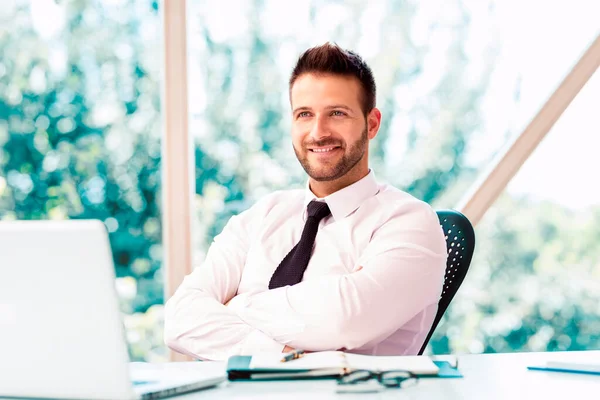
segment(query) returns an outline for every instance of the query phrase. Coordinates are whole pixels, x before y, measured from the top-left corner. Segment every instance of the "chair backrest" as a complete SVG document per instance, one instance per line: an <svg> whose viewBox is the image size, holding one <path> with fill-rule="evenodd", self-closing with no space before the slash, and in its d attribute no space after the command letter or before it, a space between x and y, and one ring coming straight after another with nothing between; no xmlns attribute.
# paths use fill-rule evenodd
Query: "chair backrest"
<svg viewBox="0 0 600 400"><path fill-rule="evenodd" d="M475 237L473 228L468 218L458 211L452 210L441 210L436 212L445 235L448 254L443 290L438 305L438 309L432 326L420 350L419 355L423 353L432 335L449 305L463 281L469 268L474 250L475 244Z"/></svg>

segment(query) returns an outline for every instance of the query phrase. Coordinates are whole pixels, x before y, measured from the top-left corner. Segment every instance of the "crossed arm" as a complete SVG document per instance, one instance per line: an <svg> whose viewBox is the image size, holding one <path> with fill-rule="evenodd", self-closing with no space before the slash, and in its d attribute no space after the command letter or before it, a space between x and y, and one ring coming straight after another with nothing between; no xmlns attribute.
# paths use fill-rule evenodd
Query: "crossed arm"
<svg viewBox="0 0 600 400"><path fill-rule="evenodd" d="M312 351L358 348L371 343L375 344L389 336L426 307L437 302L443 283L446 252L444 238L434 213L430 216L420 212L416 215L403 218L402 223L387 223L374 233L371 241L359 259L360 268L349 274L337 276L325 276L290 286L259 292L236 295L252 233L247 231L250 214L244 213L231 219L222 233L216 237L203 266L188 276L172 298L166 303L165 326L165 342L174 350L204 359L224 359L233 354L249 354L261 351L281 351L296 347Z"/></svg>

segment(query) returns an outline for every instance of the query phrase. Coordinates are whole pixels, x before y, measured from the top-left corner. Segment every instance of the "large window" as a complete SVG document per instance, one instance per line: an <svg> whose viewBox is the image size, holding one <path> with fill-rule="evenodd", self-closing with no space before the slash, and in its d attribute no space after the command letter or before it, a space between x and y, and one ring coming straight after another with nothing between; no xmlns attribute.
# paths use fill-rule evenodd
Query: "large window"
<svg viewBox="0 0 600 400"><path fill-rule="evenodd" d="M600 348L600 246L600 190L596 184L600 162L596 154L600 139L597 134L600 118L596 110L600 100L600 72L596 72L512 181L505 192L486 214L477 228L478 245L471 272L450 308L444 325L440 330L434 343L435 351L482 352L583 350Z"/></svg>
<svg viewBox="0 0 600 400"><path fill-rule="evenodd" d="M496 154L523 129L599 31L597 23L598 6L589 1L539 2L461 0L432 2L382 0L377 2L342 2L333 0L269 1L189 1L190 119L196 154L196 198L195 249L200 264L211 241L231 216L248 207L259 197L276 189L301 187L306 178L293 153L289 135L291 121L286 83L296 58L304 49L331 40L364 56L373 69L378 85L377 103L383 114L383 124L377 138L372 142L371 165L378 177L440 208L453 208ZM458 298L431 343L434 352L473 352L563 348L546 343L542 346L528 346L509 338L503 346L487 345L501 335L479 323L501 316L524 325L523 334L529 339L543 323L535 314L520 314L504 304L517 279L528 277L540 284L546 278L530 273L536 248L531 246L525 257L512 264L510 279L499 280L488 273L492 270L505 274L500 264L491 264L488 248L493 248L498 259L512 259L515 244L501 236L488 236L485 222L476 232L482 239L471 271ZM527 235L528 229L542 229L554 219L526 220L513 215L520 222L518 235ZM482 298L476 295L494 282L494 296ZM532 303L541 303L546 294L537 291L529 294ZM580 314L564 314L568 323L577 323ZM558 330L561 324L546 323Z"/></svg>
<svg viewBox="0 0 600 400"><path fill-rule="evenodd" d="M157 2L146 0L129 1L121 0L92 1L8 0L0 8L0 166L0 219L74 219L91 218L103 220L109 232L117 277L116 286L121 297L131 352L134 359L163 358L165 353L160 333L163 286L161 272L160 169L159 71L160 56Z"/></svg>
<svg viewBox="0 0 600 400"><path fill-rule="evenodd" d="M373 68L378 84L378 105L384 116L382 128L372 145L371 164L379 180L386 181L440 208L454 207L494 155L520 132L598 32L599 5L586 0L568 2L465 0L430 2L389 0L373 1L301 0L290 3L278 0L192 0L188 1L190 129L195 145L195 184L194 252L200 265L212 239L229 219L272 190L299 187L306 181L291 147L287 80L297 56L307 48L330 40L361 53ZM161 23L157 0L7 0L0 11L0 219L101 219L109 231L131 353L135 360L164 360L167 352L161 341L163 292L160 195L160 115ZM592 140L595 113L581 110L598 104L597 75L561 120L549 137L477 228L478 246L471 272L432 341L433 352L466 352L592 348L599 345L596 288L598 257L593 245L597 240L595 179L585 160L595 161ZM577 138L572 133L591 133Z"/></svg>
<svg viewBox="0 0 600 400"><path fill-rule="evenodd" d="M378 178L405 189L428 202L452 206L476 176L477 170L486 156L473 163L469 154L473 143L486 131L481 109L490 85L490 76L498 61L498 34L488 32L491 15L487 5L467 9L459 2L443 2L443 7L421 6L419 2L380 1L374 2L295 1L293 7L278 1L256 2L190 1L190 92L191 132L196 140L197 226L198 258L202 257L214 235L220 231L229 217L247 207L259 197L275 189L297 187L304 183L305 175L295 158L289 138L290 118L287 83L293 65L300 52L313 45L334 41L363 55L373 68L378 85L378 106L384 115L382 128L371 146L371 164Z"/></svg>

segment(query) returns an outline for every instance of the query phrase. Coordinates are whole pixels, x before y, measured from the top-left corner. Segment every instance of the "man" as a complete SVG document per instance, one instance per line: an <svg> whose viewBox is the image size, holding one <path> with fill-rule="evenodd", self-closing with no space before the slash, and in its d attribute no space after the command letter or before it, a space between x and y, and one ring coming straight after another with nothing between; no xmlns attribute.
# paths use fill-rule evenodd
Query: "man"
<svg viewBox="0 0 600 400"><path fill-rule="evenodd" d="M187 277L165 307L165 342L173 350L206 360L223 360L232 355L298 349L309 351L338 350L374 355L417 355L432 324L443 285L446 257L445 239L436 214L427 204L391 186L378 184L368 166L369 141L376 137L381 121L381 113L375 106L375 83L371 70L358 55L330 43L307 50L299 59L290 79L289 90L292 113L292 142L297 157L309 177L306 189L275 192L262 199L249 209L232 218L210 247L205 262Z"/></svg>

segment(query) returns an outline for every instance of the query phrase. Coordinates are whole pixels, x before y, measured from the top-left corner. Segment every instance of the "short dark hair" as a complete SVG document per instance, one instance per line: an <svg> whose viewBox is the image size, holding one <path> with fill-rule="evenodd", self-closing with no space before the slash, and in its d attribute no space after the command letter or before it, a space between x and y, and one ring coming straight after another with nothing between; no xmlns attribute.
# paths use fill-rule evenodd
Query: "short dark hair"
<svg viewBox="0 0 600 400"><path fill-rule="evenodd" d="M299 76L307 73L322 74L330 74L355 77L359 81L362 88L361 104L363 112L366 115L376 106L376 87L374 77L371 69L359 55L352 51L343 49L334 43L328 42L320 46L313 47L305 51L299 58L292 72L289 82L289 86L290 94L293 85Z"/></svg>

